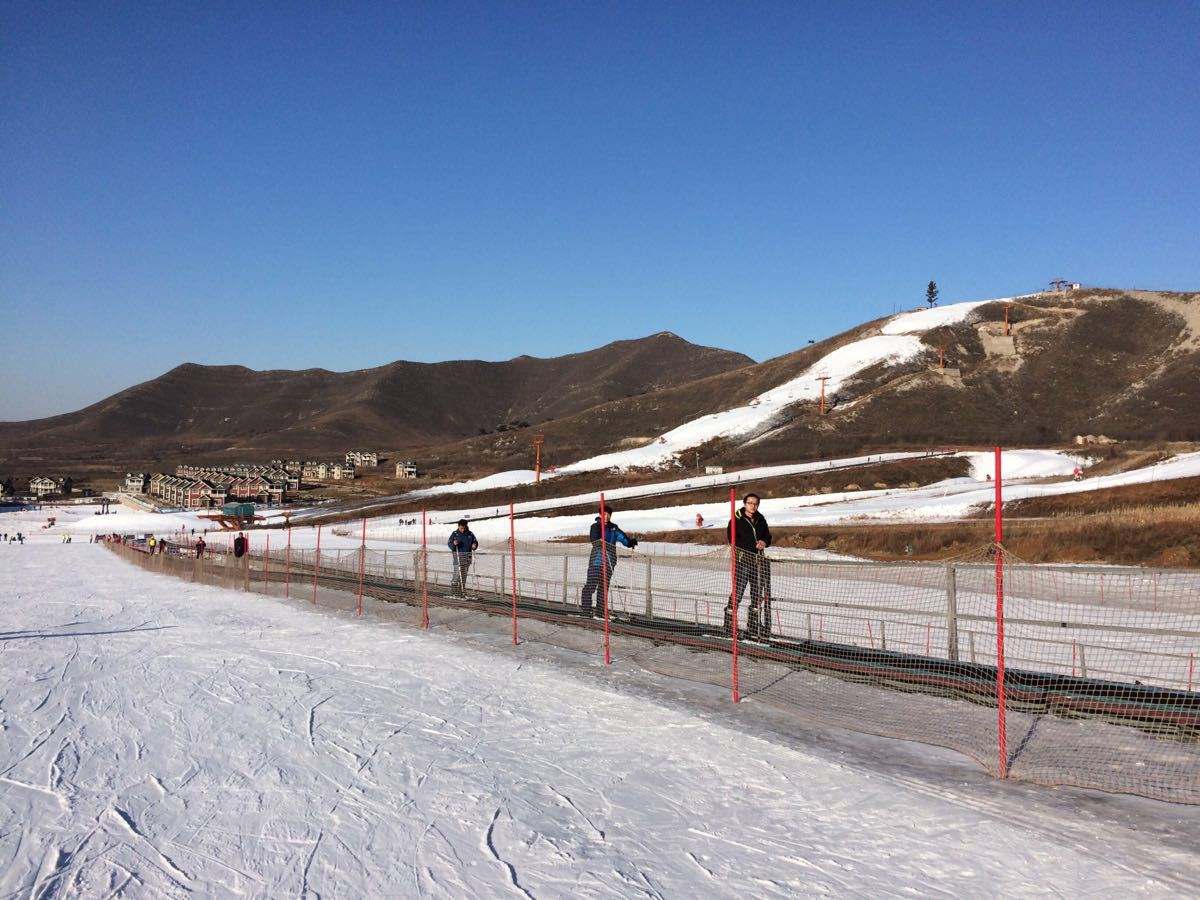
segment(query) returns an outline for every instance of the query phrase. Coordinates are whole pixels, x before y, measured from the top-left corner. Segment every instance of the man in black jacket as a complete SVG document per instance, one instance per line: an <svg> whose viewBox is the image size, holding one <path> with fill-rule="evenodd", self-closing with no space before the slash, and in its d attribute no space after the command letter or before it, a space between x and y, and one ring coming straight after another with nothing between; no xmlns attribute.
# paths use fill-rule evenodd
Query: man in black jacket
<svg viewBox="0 0 1200 900"><path fill-rule="evenodd" d="M477 550L479 545L475 536L470 530L466 519L460 519L457 524L456 529L450 536L448 540L448 546L454 555L455 569L456 573L452 588L452 592L460 596L465 595L465 580L473 559L473 552Z"/></svg>
<svg viewBox="0 0 1200 900"><path fill-rule="evenodd" d="M726 633L731 635L737 607L748 584L749 585L751 606L747 618L747 637L753 640L764 639L769 640L771 631L770 588L769 562L763 553L772 540L767 522L759 510L760 498L751 492L743 498L743 506L735 514L729 526L733 529L736 558L735 565L735 591L725 609L724 626Z"/></svg>
<svg viewBox="0 0 1200 900"><path fill-rule="evenodd" d="M238 536L233 542L233 553L236 558L241 558L246 554L247 548L247 540L243 532L239 532Z"/></svg>

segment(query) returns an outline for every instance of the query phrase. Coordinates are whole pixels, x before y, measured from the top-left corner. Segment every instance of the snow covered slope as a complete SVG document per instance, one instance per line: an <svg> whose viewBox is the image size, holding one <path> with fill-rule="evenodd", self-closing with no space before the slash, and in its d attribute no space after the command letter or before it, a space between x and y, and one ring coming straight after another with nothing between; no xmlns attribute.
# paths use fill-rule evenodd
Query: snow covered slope
<svg viewBox="0 0 1200 900"><path fill-rule="evenodd" d="M484 652L451 638L177 581L129 567L96 545L3 547L9 592L0 612L0 896L486 896L931 895L1177 895L1200 877L1196 855L1173 848L1153 819L1164 807L1059 791L1003 790L950 764L953 779L924 781L913 774L940 751L858 737L855 748L874 748L879 767L847 763L847 753L784 745L744 733L748 718L713 711L709 717L616 691L623 664L572 673L534 658L538 644L503 653ZM1169 815L1183 830L1196 819L1184 808Z"/></svg>

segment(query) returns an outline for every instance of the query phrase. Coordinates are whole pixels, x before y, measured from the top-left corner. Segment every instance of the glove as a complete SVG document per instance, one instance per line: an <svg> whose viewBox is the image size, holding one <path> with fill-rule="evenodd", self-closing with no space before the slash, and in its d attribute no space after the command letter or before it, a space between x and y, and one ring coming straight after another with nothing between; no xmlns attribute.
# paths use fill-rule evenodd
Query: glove
<svg viewBox="0 0 1200 900"><path fill-rule="evenodd" d="M639 542L637 538L632 538L632 536L629 540L631 550L632 549L636 548Z"/></svg>

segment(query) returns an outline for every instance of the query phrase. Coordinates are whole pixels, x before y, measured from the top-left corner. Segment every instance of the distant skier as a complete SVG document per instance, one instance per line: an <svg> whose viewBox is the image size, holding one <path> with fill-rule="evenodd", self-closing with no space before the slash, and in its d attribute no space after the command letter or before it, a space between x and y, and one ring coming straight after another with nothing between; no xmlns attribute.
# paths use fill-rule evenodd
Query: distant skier
<svg viewBox="0 0 1200 900"><path fill-rule="evenodd" d="M617 542L633 550L639 541L622 531L611 519L612 509L606 505L603 510L605 521L598 515L590 529L590 539L592 545L585 582L581 598L581 607L585 615L604 616L603 586L606 582L611 585L612 575L617 561L616 548ZM596 602L593 611L593 598Z"/></svg>
<svg viewBox="0 0 1200 900"><path fill-rule="evenodd" d="M461 596L465 595L467 574L473 560L473 552L477 550L479 545L475 536L470 530L466 519L460 519L455 530L451 534L448 540L448 546L454 556L455 573L452 590L456 595Z"/></svg>
<svg viewBox="0 0 1200 900"><path fill-rule="evenodd" d="M735 592L726 606L724 614L724 628L727 635L732 635L733 624L737 619L737 608L748 585L751 604L747 618L747 637L752 640L762 639L769 640L771 633L770 584L769 562L763 553L771 545L772 539L766 519L759 511L760 499L757 494L749 493L743 498L743 507L736 511L730 525L733 529L736 557Z"/></svg>
<svg viewBox="0 0 1200 900"><path fill-rule="evenodd" d="M246 554L247 548L247 540L243 532L239 532L238 536L233 543L233 553L236 558L241 558Z"/></svg>

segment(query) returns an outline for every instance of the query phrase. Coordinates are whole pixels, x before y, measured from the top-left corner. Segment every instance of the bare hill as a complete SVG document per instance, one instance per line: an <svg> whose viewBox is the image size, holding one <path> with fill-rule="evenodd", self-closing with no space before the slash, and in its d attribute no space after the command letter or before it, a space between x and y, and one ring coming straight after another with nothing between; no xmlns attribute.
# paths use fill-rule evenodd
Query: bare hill
<svg viewBox="0 0 1200 900"><path fill-rule="evenodd" d="M0 448L10 460L31 454L91 456L100 451L124 457L135 451L149 458L184 451L255 456L271 452L340 452L354 445L392 447L458 440L512 422L543 423L613 400L674 387L705 376L754 364L749 357L730 351L696 345L664 331L642 339L616 342L594 350L548 359L523 356L505 362L457 361L429 364L400 361L376 368L342 373L318 369L299 371L256 371L241 367L186 364L74 413L33 421L0 423Z"/></svg>

